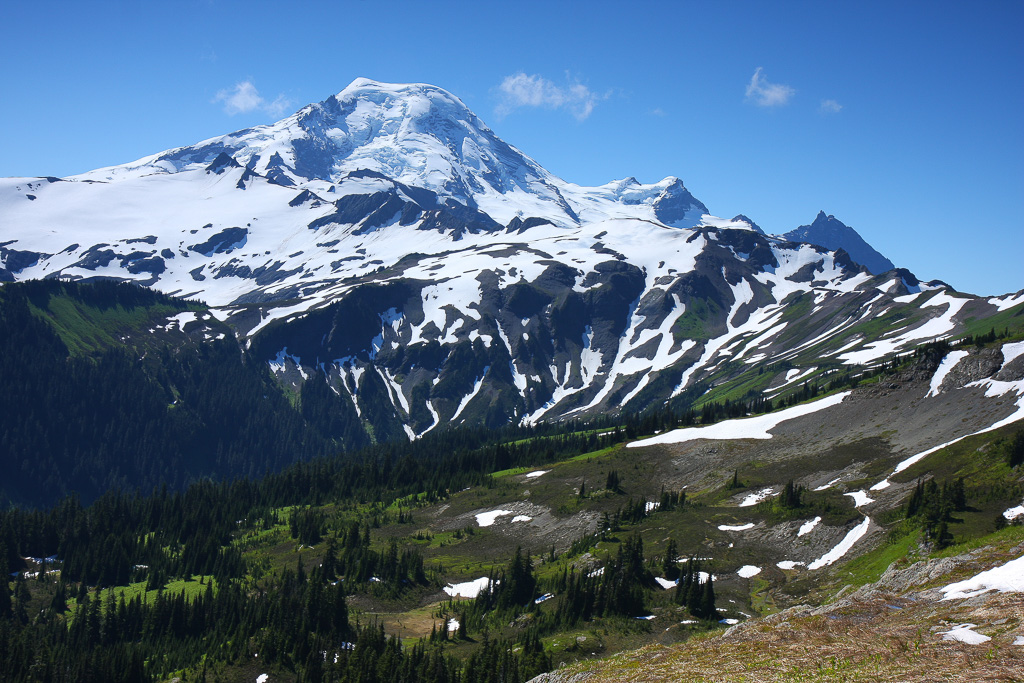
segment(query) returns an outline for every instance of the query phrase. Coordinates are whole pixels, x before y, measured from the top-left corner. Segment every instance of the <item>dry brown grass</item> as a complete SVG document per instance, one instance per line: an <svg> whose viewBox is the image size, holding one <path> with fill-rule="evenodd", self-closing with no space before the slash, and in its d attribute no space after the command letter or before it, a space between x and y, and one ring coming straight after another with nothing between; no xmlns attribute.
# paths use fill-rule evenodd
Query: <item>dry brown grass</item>
<svg viewBox="0 0 1024 683"><path fill-rule="evenodd" d="M910 593L903 596L869 590L867 597L842 600L829 607L814 610L795 608L766 619L754 620L726 632L691 640L678 646L653 645L604 660L577 664L555 673L550 680L562 683L617 681L739 681L755 683L782 681L873 681L884 682L927 681L977 682L982 681L1024 681L1024 646L1013 644L1015 637L1024 635L1024 595L992 593L966 600L936 601L935 591ZM979 624L975 630L992 638L979 646L941 640L940 633L962 623Z"/></svg>

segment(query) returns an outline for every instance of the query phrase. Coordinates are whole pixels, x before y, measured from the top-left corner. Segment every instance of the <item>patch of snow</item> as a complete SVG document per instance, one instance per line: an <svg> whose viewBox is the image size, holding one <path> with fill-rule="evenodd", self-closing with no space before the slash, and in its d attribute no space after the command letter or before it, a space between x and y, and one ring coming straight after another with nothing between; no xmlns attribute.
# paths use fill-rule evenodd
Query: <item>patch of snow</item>
<svg viewBox="0 0 1024 683"><path fill-rule="evenodd" d="M1024 341L1020 342L1008 343L1002 345L1001 351L1004 359L1003 362L1003 367L1024 353Z"/></svg>
<svg viewBox="0 0 1024 683"><path fill-rule="evenodd" d="M801 525L797 535L799 537L807 534L811 532L817 525L821 521L821 517L818 516L813 519Z"/></svg>
<svg viewBox="0 0 1024 683"><path fill-rule="evenodd" d="M852 497L854 501L855 507L860 507L875 502L874 500L868 497L865 491L859 490L860 491L846 493L843 495Z"/></svg>
<svg viewBox="0 0 1024 683"><path fill-rule="evenodd" d="M454 618L450 618L447 623L447 628L448 632L453 632L458 630L460 626L460 622Z"/></svg>
<svg viewBox="0 0 1024 683"><path fill-rule="evenodd" d="M1007 509L1007 510L1002 513L1004 518L1008 520L1013 520L1020 516L1024 515L1024 502L1022 505Z"/></svg>
<svg viewBox="0 0 1024 683"><path fill-rule="evenodd" d="M769 487L754 493L748 494L743 501L739 503L739 507L748 507L753 506L766 499L774 495L779 495Z"/></svg>
<svg viewBox="0 0 1024 683"><path fill-rule="evenodd" d="M945 595L942 600L973 597L992 590L1006 593L1012 592L1016 593L1024 592L1024 555L997 567L982 572L969 579L948 585L941 590Z"/></svg>
<svg viewBox="0 0 1024 683"><path fill-rule="evenodd" d="M737 573L740 577L745 578L750 578L757 575L762 571L760 567L755 566L751 565L745 565L738 570Z"/></svg>
<svg viewBox="0 0 1024 683"><path fill-rule="evenodd" d="M739 620L734 618L724 618L726 619L721 619L719 623L720 623L728 625L735 625L739 623Z"/></svg>
<svg viewBox="0 0 1024 683"><path fill-rule="evenodd" d="M841 477L838 477L825 484L812 489L816 492L824 490L828 488L841 480Z"/></svg>
<svg viewBox="0 0 1024 683"><path fill-rule="evenodd" d="M450 596L454 597L458 596L468 598L476 598L481 591L489 586L489 577L481 577L472 581L455 584L450 584L442 589Z"/></svg>
<svg viewBox="0 0 1024 683"><path fill-rule="evenodd" d="M678 584L678 580L676 581L671 581L662 577L655 577L655 580L662 588L667 590L674 587Z"/></svg>
<svg viewBox="0 0 1024 683"><path fill-rule="evenodd" d="M642 620L653 620L657 617L654 615L646 615L648 616L643 616L635 617L635 619Z"/></svg>
<svg viewBox="0 0 1024 683"><path fill-rule="evenodd" d="M718 529L722 531L743 531L754 527L756 525L753 523L748 523L741 525L719 525Z"/></svg>
<svg viewBox="0 0 1024 683"><path fill-rule="evenodd" d="M512 523L523 522L528 522L532 521L532 517L524 515L518 515L512 518Z"/></svg>
<svg viewBox="0 0 1024 683"><path fill-rule="evenodd" d="M1024 291L1016 294L993 298L988 299L988 303L996 306L999 311L1006 310L1024 302Z"/></svg>
<svg viewBox="0 0 1024 683"><path fill-rule="evenodd" d="M814 413L839 404L852 392L846 391L811 403L798 405L782 410L753 417L723 421L715 424L699 427L689 427L676 429L660 435L627 444L628 448L641 447L662 444L680 443L700 439L726 440L733 439L769 439L773 436L768 432L783 422Z"/></svg>
<svg viewBox="0 0 1024 683"><path fill-rule="evenodd" d="M946 632L939 632L943 637L942 639L946 641L957 641L974 645L984 643L992 639L989 637L971 630L977 627L977 624L966 623L961 624Z"/></svg>
<svg viewBox="0 0 1024 683"><path fill-rule="evenodd" d="M1024 636L1016 636L1014 642L1013 640L1013 645L1024 645Z"/></svg>
<svg viewBox="0 0 1024 683"><path fill-rule="evenodd" d="M534 604L539 604L551 599L555 596L551 593L545 593L544 595L540 596L534 600Z"/></svg>
<svg viewBox="0 0 1024 683"><path fill-rule="evenodd" d="M502 510L497 510L480 513L475 515L477 522L480 527L486 527L494 524L498 517L506 515L512 515L513 511Z"/></svg>
<svg viewBox="0 0 1024 683"><path fill-rule="evenodd" d="M805 565L805 562L797 561L791 561L787 560L776 563L777 567L784 570L790 570L794 569L797 565Z"/></svg>
<svg viewBox="0 0 1024 683"><path fill-rule="evenodd" d="M870 518L866 517L861 523L848 532L846 536L834 547L827 553L810 564L807 568L815 570L832 564L844 556L853 546L856 542L866 534L871 522Z"/></svg>
<svg viewBox="0 0 1024 683"><path fill-rule="evenodd" d="M645 502L645 512L651 512L656 509L660 507L660 502L653 502L647 501L649 502Z"/></svg>
<svg viewBox="0 0 1024 683"><path fill-rule="evenodd" d="M593 578L604 575L605 567L600 567L592 571L587 574L588 578Z"/></svg>
<svg viewBox="0 0 1024 683"><path fill-rule="evenodd" d="M885 479L871 486L869 490L876 491L883 490L890 487L892 483L887 479Z"/></svg>
<svg viewBox="0 0 1024 683"><path fill-rule="evenodd" d="M527 473L525 475L526 478L536 478L548 473L551 470L540 470Z"/></svg>
<svg viewBox="0 0 1024 683"><path fill-rule="evenodd" d="M929 391L925 397L937 396L940 391L940 387L947 374L965 357L969 355L967 351L958 350L949 352L943 359L931 379Z"/></svg>
<svg viewBox="0 0 1024 683"><path fill-rule="evenodd" d="M256 683L266 683L269 679L269 675L265 673L259 675L256 679Z"/></svg>

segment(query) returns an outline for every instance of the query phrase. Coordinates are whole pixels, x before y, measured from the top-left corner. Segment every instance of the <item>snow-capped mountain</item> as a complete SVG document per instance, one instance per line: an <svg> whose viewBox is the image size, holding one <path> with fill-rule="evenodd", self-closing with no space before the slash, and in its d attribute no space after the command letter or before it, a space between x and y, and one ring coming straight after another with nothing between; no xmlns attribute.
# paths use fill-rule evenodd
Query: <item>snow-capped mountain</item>
<svg viewBox="0 0 1024 683"><path fill-rule="evenodd" d="M1021 304L1023 297L987 300L959 295L940 283L923 284L907 271L876 272L844 243L836 252L815 244L820 234L767 236L746 216L718 219L674 177L647 186L631 178L592 188L566 183L499 138L457 98L434 85L385 85L360 78L338 94L271 125L248 129L71 178L0 179L0 281L53 277L128 279L171 293L206 300L236 331L254 357L269 363L285 382L325 381L372 426L376 437L422 434L439 425L542 420L655 405L714 387L746 386L741 395L775 395L791 383L876 362L920 342L963 330L963 322Z"/></svg>

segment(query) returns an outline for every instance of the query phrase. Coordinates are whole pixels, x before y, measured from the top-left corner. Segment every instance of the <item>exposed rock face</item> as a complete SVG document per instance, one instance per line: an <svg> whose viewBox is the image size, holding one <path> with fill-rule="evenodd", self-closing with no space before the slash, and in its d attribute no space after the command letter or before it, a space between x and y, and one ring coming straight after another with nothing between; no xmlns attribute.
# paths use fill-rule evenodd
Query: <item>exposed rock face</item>
<svg viewBox="0 0 1024 683"><path fill-rule="evenodd" d="M946 376L940 386L943 391L960 388L971 382L991 377L999 371L1003 363L1003 357L1001 351L997 348L992 348L973 353L961 359Z"/></svg>
<svg viewBox="0 0 1024 683"><path fill-rule="evenodd" d="M894 264L868 244L857 232L834 217L821 211L810 225L801 226L780 236L786 239L812 243L834 250L840 248L847 252L854 261L868 268L870 272L877 275L893 269Z"/></svg>

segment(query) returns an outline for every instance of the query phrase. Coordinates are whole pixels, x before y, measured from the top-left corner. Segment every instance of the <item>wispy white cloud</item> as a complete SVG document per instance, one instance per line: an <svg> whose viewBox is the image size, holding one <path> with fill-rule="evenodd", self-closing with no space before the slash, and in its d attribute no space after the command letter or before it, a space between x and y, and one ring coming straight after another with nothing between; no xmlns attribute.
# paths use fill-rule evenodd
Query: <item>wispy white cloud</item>
<svg viewBox="0 0 1024 683"><path fill-rule="evenodd" d="M667 116L667 112L661 108L657 107L650 112L651 114L656 116L661 117Z"/></svg>
<svg viewBox="0 0 1024 683"><path fill-rule="evenodd" d="M838 113L842 110L843 106L835 100L831 99L826 99L821 101L819 110L821 113L832 114Z"/></svg>
<svg viewBox="0 0 1024 683"><path fill-rule="evenodd" d="M292 104L283 94L270 101L261 96L254 84L247 80L236 84L231 88L219 91L212 102L223 103L223 108L225 113L232 116L237 114L255 111L262 111L274 117L282 116Z"/></svg>
<svg viewBox="0 0 1024 683"><path fill-rule="evenodd" d="M576 118L581 121L589 117L598 102L607 98L610 93L602 94L595 93L586 86L576 81L569 81L566 86L562 87L538 75L530 75L520 72L506 77L498 87L501 100L495 111L499 116L503 116L520 107L542 107L552 109L566 109Z"/></svg>
<svg viewBox="0 0 1024 683"><path fill-rule="evenodd" d="M787 85L772 83L762 76L763 68L758 66L746 88L746 99L762 107L772 107L785 105L795 93L795 89Z"/></svg>

